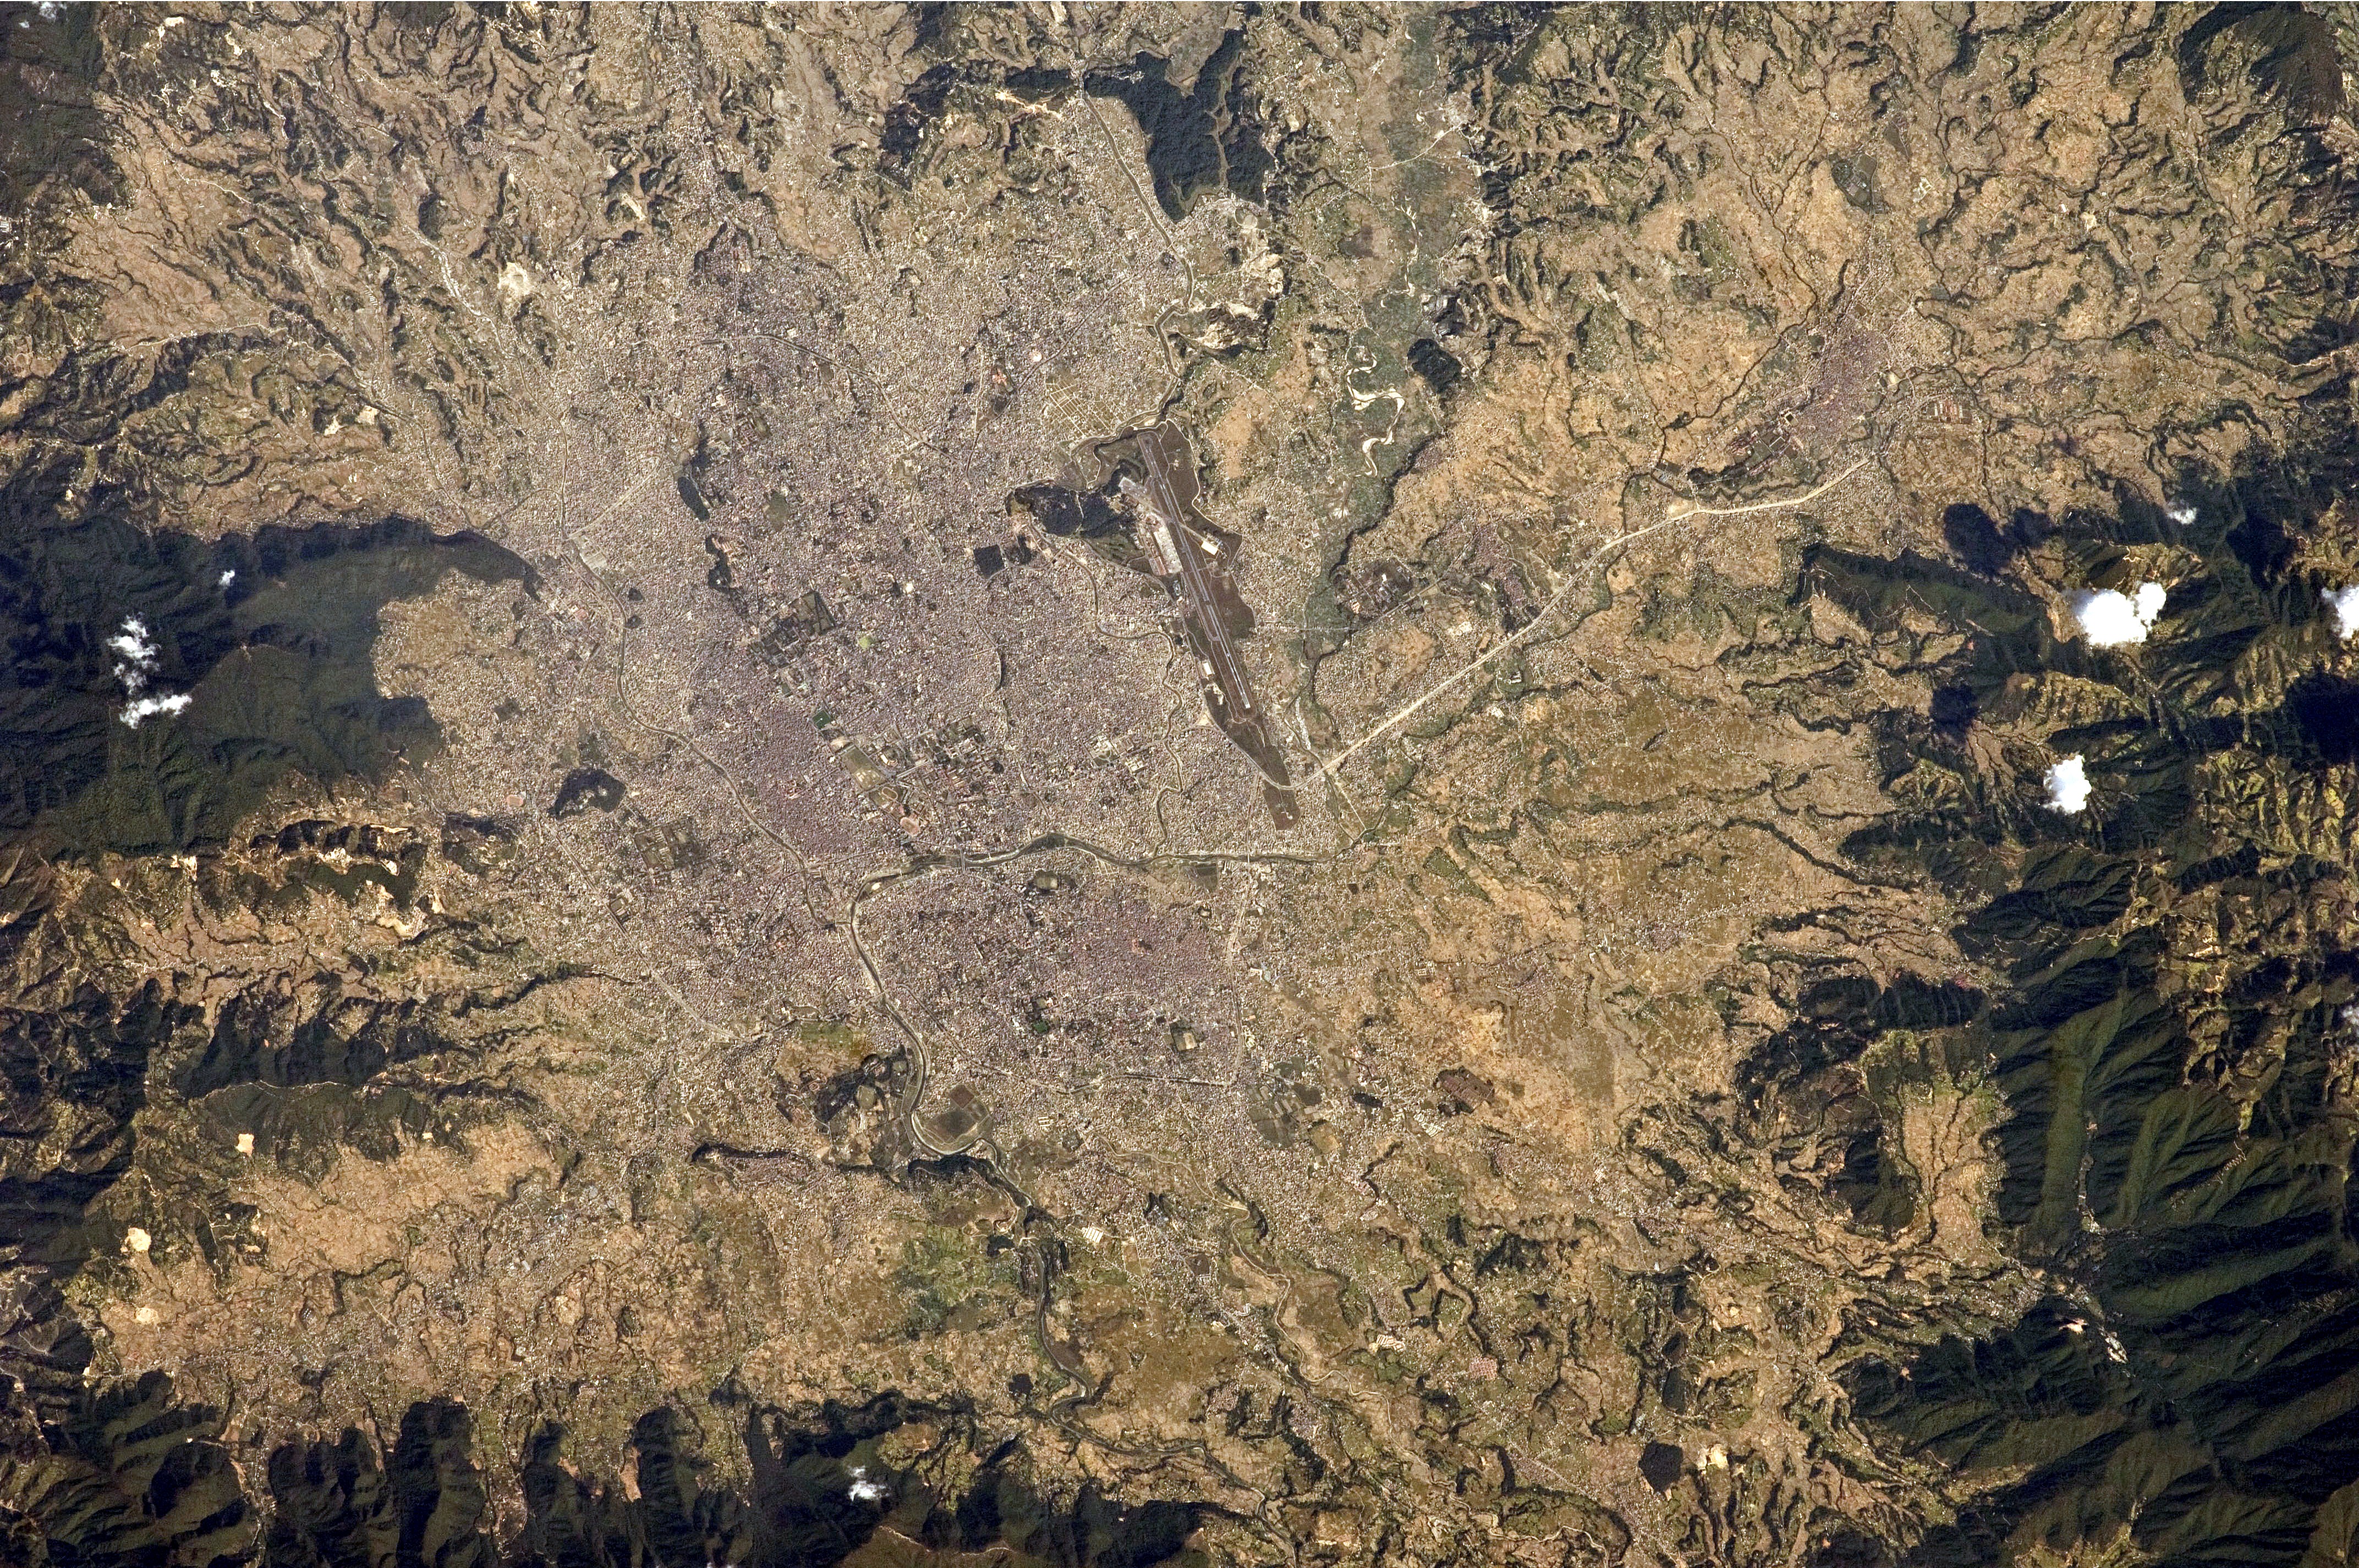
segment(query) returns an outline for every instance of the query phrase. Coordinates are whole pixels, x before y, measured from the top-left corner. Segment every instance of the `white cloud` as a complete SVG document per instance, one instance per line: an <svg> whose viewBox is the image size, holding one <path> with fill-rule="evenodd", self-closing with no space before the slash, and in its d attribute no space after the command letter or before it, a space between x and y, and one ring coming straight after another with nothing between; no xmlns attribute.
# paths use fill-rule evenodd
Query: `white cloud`
<svg viewBox="0 0 2359 1568"><path fill-rule="evenodd" d="M125 705L119 717L125 725L135 729L147 718L162 714L177 714L190 705L191 698L187 692L158 697L136 697Z"/></svg>
<svg viewBox="0 0 2359 1568"><path fill-rule="evenodd" d="M2063 758L2050 768L2046 774L2046 783L2049 793L2048 808L2064 814L2078 814L2085 809L2091 789L2086 774L2082 757L2076 754Z"/></svg>
<svg viewBox="0 0 2359 1568"><path fill-rule="evenodd" d="M2068 604L2091 645L2102 648L2142 643L2167 603L2167 592L2161 584L2150 582L2139 584L2134 599L2112 589L2076 593L2068 597Z"/></svg>
<svg viewBox="0 0 2359 1568"><path fill-rule="evenodd" d="M2321 598L2334 614L2338 637L2347 640L2359 634L2359 583L2337 590L2321 591Z"/></svg>
<svg viewBox="0 0 2359 1568"><path fill-rule="evenodd" d="M847 1493L854 1501L872 1502L885 1498L887 1489L880 1483L868 1478L864 1466L853 1466L851 1472L853 1478Z"/></svg>
<svg viewBox="0 0 2359 1568"><path fill-rule="evenodd" d="M114 671L129 700L119 715L122 723L134 729L149 717L180 713L190 705L191 699L186 694L144 695L160 650L142 618L135 615L125 617L118 633L104 644L119 657Z"/></svg>
<svg viewBox="0 0 2359 1568"><path fill-rule="evenodd" d="M2166 509L2166 515L2175 523L2182 527L2191 525L2198 517L2198 510L2193 505L2182 502L2174 504Z"/></svg>
<svg viewBox="0 0 2359 1568"><path fill-rule="evenodd" d="M236 575L235 570L225 570L219 574L218 586L223 590L228 589L234 582Z"/></svg>
<svg viewBox="0 0 2359 1568"><path fill-rule="evenodd" d="M106 640L106 646L125 658L135 658L138 660L149 660L156 656L156 644L148 640L146 623L133 615L123 617L123 631Z"/></svg>
<svg viewBox="0 0 2359 1568"><path fill-rule="evenodd" d="M116 674L135 690L145 682L146 673L153 668L158 650L143 620L136 615L125 618L119 633L104 644L116 654L121 661L116 668Z"/></svg>

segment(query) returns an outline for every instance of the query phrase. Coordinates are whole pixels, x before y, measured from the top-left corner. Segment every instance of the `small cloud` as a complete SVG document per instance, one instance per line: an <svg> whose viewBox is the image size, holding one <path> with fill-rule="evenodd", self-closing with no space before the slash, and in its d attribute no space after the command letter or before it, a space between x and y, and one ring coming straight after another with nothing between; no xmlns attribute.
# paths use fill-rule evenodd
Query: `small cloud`
<svg viewBox="0 0 2359 1568"><path fill-rule="evenodd" d="M2134 598L2111 589L2077 593L2068 597L2069 605L2091 646L2103 648L2142 643L2167 603L2167 592L2161 584L2150 582L2140 584Z"/></svg>
<svg viewBox="0 0 2359 1568"><path fill-rule="evenodd" d="M107 640L106 645L129 665L143 670L152 666L158 651L143 620L136 615L125 618L119 633Z"/></svg>
<svg viewBox="0 0 2359 1568"><path fill-rule="evenodd" d="M2191 525L2199 515L2197 507L2190 504L2182 502L2173 504L2166 509L2166 516L2173 522L2182 527Z"/></svg>
<svg viewBox="0 0 2359 1568"><path fill-rule="evenodd" d="M2359 583L2336 590L2321 591L2321 598L2334 615L2338 637L2347 640L2359 634Z"/></svg>
<svg viewBox="0 0 2359 1568"><path fill-rule="evenodd" d="M105 646L118 656L113 672L129 695L136 697L144 690L156 663L158 648L142 619L136 615L125 618L118 634L107 640Z"/></svg>
<svg viewBox="0 0 2359 1568"><path fill-rule="evenodd" d="M119 716L125 726L136 729L147 718L166 714L177 714L190 706L192 698L186 692L158 697L136 697L126 705Z"/></svg>
<svg viewBox="0 0 2359 1568"><path fill-rule="evenodd" d="M2048 769L2045 779L2049 797L2046 803L2049 809L2069 815L2078 814L2085 809L2091 788L2086 774L2082 757L2077 754L2064 757Z"/></svg>
<svg viewBox="0 0 2359 1568"><path fill-rule="evenodd" d="M118 657L114 671L128 700L118 718L128 727L136 729L146 719L165 714L176 714L185 710L192 701L188 694L144 695L157 664L159 648L141 616L126 616L117 635L106 640L105 646Z"/></svg>
<svg viewBox="0 0 2359 1568"><path fill-rule="evenodd" d="M234 583L236 577L236 572L233 570L225 570L220 573L218 580L218 587L223 590L227 590Z"/></svg>
<svg viewBox="0 0 2359 1568"><path fill-rule="evenodd" d="M874 1502L883 1499L886 1495L886 1486L868 1477L864 1466L853 1466L851 1473L853 1478L847 1492L852 1499L862 1502Z"/></svg>

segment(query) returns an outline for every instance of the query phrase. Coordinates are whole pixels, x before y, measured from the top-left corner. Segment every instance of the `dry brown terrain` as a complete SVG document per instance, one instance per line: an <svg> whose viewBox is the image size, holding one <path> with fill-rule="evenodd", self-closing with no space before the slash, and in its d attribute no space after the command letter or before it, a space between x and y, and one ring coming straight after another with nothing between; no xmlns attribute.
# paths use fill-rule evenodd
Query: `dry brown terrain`
<svg viewBox="0 0 2359 1568"><path fill-rule="evenodd" d="M2319 599L2354 573L2353 12L2124 7L505 5L0 7L0 622L5 625L6 1083L0 1098L0 1553L31 1563L1480 1563L2342 1562L2354 1547L2359 1271L2338 1206L2352 1139L2354 655ZM1136 430L1198 461L1202 555L1252 622L1155 563ZM2143 648L2091 648L2070 596L2156 581L2171 600ZM1206 706L1252 693L1296 811ZM2089 812L2047 809L2049 768L2088 755Z"/></svg>

